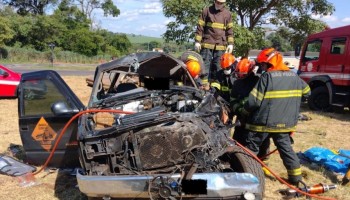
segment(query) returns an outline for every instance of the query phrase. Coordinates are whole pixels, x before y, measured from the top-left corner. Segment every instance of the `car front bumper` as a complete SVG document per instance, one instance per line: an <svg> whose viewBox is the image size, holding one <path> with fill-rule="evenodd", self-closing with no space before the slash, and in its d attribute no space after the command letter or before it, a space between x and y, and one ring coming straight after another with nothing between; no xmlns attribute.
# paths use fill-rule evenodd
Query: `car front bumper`
<svg viewBox="0 0 350 200"><path fill-rule="evenodd" d="M177 174L169 175L170 174L146 175L131 175L109 176L87 176L77 173L77 180L80 191L90 197L100 197L123 198L150 198L149 192L149 182L160 176L164 178L164 180L179 180L181 175ZM200 194L194 195L182 194L183 198L191 197L197 199L244 199L243 195L255 195L255 199L261 199L262 192L258 180L254 175L247 173L194 173L191 180L206 180L206 194ZM196 185L191 185L191 187L196 187ZM178 192L176 197L179 197Z"/></svg>

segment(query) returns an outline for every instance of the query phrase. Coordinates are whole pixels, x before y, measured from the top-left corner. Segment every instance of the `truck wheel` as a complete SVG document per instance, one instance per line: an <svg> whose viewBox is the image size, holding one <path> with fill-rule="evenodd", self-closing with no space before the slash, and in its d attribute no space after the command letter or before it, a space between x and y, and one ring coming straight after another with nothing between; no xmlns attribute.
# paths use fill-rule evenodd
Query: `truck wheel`
<svg viewBox="0 0 350 200"><path fill-rule="evenodd" d="M234 146L236 147L233 147L233 151L229 153L229 160L231 168L236 172L243 172L250 173L257 177L260 183L262 194L258 194L258 195L262 195L256 199L262 199L264 193L265 187L265 178L264 174L262 170L262 166L251 156L238 146Z"/></svg>
<svg viewBox="0 0 350 200"><path fill-rule="evenodd" d="M311 91L311 94L309 98L308 99L308 103L309 107L311 110L320 111L329 111L331 110L331 106L329 100L329 95L328 90L327 88L322 86L323 87L317 87Z"/></svg>

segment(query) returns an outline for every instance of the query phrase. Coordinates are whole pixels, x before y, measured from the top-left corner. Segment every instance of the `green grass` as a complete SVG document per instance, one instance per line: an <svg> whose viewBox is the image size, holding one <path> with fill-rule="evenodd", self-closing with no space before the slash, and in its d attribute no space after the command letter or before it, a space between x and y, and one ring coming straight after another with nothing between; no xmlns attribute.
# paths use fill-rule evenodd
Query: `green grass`
<svg viewBox="0 0 350 200"><path fill-rule="evenodd" d="M162 38L152 37L140 35L131 34L127 34L127 38L129 39L132 44L139 43L145 43L153 41L158 41L156 42L164 43L164 40Z"/></svg>

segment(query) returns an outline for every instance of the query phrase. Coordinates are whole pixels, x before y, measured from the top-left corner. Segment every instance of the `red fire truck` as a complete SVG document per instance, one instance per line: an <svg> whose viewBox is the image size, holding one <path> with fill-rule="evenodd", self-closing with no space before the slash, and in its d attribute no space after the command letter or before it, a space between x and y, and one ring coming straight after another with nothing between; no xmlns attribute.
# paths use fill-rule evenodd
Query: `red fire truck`
<svg viewBox="0 0 350 200"><path fill-rule="evenodd" d="M299 68L300 77L310 85L312 91L308 101L309 109L316 110L328 111L335 107L339 108L350 107L350 25L347 26L326 30L322 32L310 35L304 45L302 49Z"/></svg>

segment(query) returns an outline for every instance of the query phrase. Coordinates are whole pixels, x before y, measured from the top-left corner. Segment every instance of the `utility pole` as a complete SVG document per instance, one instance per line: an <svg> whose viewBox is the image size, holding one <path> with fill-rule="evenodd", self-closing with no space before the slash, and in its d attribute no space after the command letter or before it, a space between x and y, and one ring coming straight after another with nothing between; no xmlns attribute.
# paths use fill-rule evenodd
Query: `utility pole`
<svg viewBox="0 0 350 200"><path fill-rule="evenodd" d="M54 51L53 51L55 47L55 44L53 43L49 43L48 46L49 46L51 50L51 54L50 59L51 65L53 68L54 58Z"/></svg>

